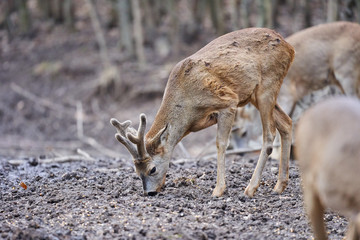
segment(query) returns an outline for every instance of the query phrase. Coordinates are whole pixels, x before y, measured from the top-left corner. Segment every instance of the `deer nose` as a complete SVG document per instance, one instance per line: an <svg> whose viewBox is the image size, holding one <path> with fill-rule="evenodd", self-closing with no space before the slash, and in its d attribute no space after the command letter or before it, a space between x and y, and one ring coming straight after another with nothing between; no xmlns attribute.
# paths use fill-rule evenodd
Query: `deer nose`
<svg viewBox="0 0 360 240"><path fill-rule="evenodd" d="M153 196L157 195L157 192L155 191L151 192L148 192L147 195L149 196Z"/></svg>

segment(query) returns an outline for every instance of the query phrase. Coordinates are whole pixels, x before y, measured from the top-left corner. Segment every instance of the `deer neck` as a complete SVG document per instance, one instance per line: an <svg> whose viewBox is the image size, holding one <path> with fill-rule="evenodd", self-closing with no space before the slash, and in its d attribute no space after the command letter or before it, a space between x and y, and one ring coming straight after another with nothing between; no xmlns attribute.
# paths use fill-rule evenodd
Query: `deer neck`
<svg viewBox="0 0 360 240"><path fill-rule="evenodd" d="M188 127L186 125L187 122L186 115L183 110L180 106L174 103L168 104L162 104L160 108L150 129L146 135L146 139L149 140L153 139L157 133L167 126L169 129L169 133L165 148L170 152L172 152L178 142L186 135L188 131Z"/></svg>

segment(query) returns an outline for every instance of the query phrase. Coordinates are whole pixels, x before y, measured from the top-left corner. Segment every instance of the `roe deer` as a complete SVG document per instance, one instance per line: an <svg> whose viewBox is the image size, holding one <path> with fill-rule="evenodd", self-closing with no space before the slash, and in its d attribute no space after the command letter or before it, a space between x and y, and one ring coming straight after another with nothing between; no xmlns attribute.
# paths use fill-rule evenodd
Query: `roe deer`
<svg viewBox="0 0 360 240"><path fill-rule="evenodd" d="M328 97L330 91L325 92L325 87L334 86L338 88L343 94L360 97L360 25L356 23L346 22L336 22L323 24L308 28L293 34L285 39L289 43L293 46L296 52L296 56L282 84L278 98L278 103L282 108L292 119L294 126L303 111L298 111L294 112L298 103L306 98L307 102L306 107L315 103L315 102ZM237 119L236 126L241 128L241 132L234 132L233 137L236 141L233 145L240 147L240 139L235 134L241 135L247 132L247 136L258 142L258 138L261 134L260 129L256 129L254 125L260 122L258 114L252 114L256 110L252 107L241 110L243 115L252 117L246 121L254 122L254 124L246 124L243 119ZM275 146L271 158L280 158L276 147ZM245 130L243 126L247 126Z"/></svg>
<svg viewBox="0 0 360 240"><path fill-rule="evenodd" d="M360 101L354 98L336 97L319 103L306 111L299 121L295 131L296 141L295 153L299 163L302 177L305 205L314 233L316 240L327 239L323 217L325 206L337 211L350 219L350 225L348 236L353 236L349 239L360 239L360 126Z"/></svg>
<svg viewBox="0 0 360 240"><path fill-rule="evenodd" d="M129 128L130 122L121 123L115 119L111 119L111 123L118 129L116 136L117 140L124 144L133 156L136 170L142 181L145 195L156 195L164 184L166 174L174 147L185 136L191 132L198 131L217 123L217 135L216 144L218 153L217 160L217 178L213 196L221 196L225 190L225 154L231 129L233 124L236 108L250 102L259 110L262 120L264 142L257 165L250 182L245 191L245 195L252 196L260 184L261 174L268 156L271 152L276 129L281 133L282 154L278 180L274 190L280 194L288 183L288 164L290 151L292 127L291 120L275 102L283 80L294 57L293 47L284 40L279 34L272 30L259 28L250 28L233 32L222 36L214 40L194 54L178 63L171 72L165 90L162 102L154 121L148 133L144 136L146 121L145 115L141 114L139 130ZM137 150L133 144L137 144Z"/></svg>
<svg viewBox="0 0 360 240"><path fill-rule="evenodd" d="M336 22L332 23L322 24L302 30L286 38L286 41L292 45L296 52L296 57L285 79L280 91L278 102L291 117L298 101L310 93L323 88L329 85L334 85L338 87L343 94L360 97L360 24L348 22Z"/></svg>

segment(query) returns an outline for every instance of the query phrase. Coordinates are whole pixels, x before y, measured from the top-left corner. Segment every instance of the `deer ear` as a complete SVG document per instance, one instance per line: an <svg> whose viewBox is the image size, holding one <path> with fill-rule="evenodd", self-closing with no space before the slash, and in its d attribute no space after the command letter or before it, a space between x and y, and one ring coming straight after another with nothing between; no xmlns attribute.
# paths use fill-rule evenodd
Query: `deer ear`
<svg viewBox="0 0 360 240"><path fill-rule="evenodd" d="M164 145L168 138L169 132L169 124L168 124L158 132L153 139L153 142L157 144L158 146L163 145Z"/></svg>
<svg viewBox="0 0 360 240"><path fill-rule="evenodd" d="M165 145L166 141L168 140L169 130L170 126L168 124L158 132L149 142L147 151L152 155L155 155L159 149L160 148Z"/></svg>
<svg viewBox="0 0 360 240"><path fill-rule="evenodd" d="M165 124L167 125L159 131L150 141L151 143L150 145L154 148L156 149L157 148L160 146L163 146L166 142L168 138L169 134L169 128L170 128L169 124Z"/></svg>

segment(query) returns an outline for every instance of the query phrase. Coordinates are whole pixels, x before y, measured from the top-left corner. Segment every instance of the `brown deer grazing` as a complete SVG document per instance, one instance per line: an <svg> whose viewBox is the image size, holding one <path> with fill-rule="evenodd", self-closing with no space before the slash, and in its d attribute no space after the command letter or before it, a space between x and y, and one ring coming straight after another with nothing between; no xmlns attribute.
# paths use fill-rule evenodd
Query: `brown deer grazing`
<svg viewBox="0 0 360 240"><path fill-rule="evenodd" d="M138 131L129 127L130 121L121 123L115 119L111 119L111 124L117 128L116 139L126 146L133 157L136 170L142 181L145 195L156 195L164 184L167 171L174 147L185 136L191 132L196 132L217 123L218 129L216 143L218 153L217 160L217 178L213 196L221 196L225 190L225 153L237 106L242 106L250 102L259 110L262 119L263 133L263 145L255 171L248 186L245 191L246 195L253 196L260 183L261 174L267 159L271 152L276 129L281 133L282 155L279 170L278 181L275 187L276 192L281 193L287 185L288 179L288 165L291 141L292 124L291 120L275 102L283 80L294 57L294 48L273 30L257 28L250 28L233 32L222 36L214 40L194 54L178 63L173 69L169 77L161 105L154 122L147 134L144 137L146 118L144 114L140 115L140 125Z"/></svg>
<svg viewBox="0 0 360 240"><path fill-rule="evenodd" d="M305 112L300 119L295 132L296 140L295 154L299 162L303 184L305 206L317 240L323 239L327 239L323 216L325 207L328 207L341 213L350 219L350 226L347 239L360 239L360 126L360 101L354 98L336 97L319 103Z"/></svg>

